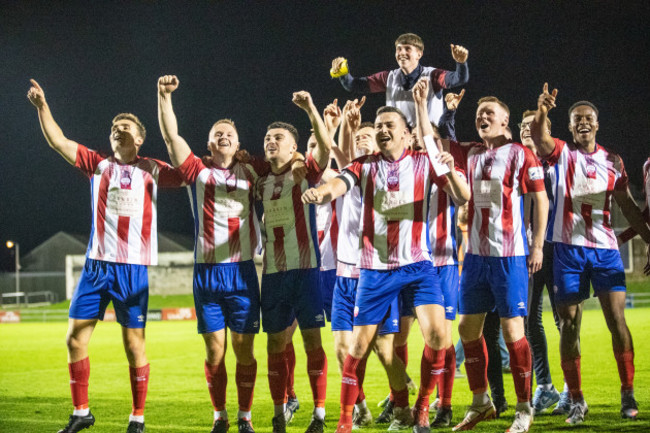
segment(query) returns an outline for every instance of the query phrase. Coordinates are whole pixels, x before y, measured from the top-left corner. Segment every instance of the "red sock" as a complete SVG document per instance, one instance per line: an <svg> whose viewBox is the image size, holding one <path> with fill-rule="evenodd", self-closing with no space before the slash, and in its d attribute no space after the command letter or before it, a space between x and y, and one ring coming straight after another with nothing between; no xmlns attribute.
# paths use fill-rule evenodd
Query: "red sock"
<svg viewBox="0 0 650 433"><path fill-rule="evenodd" d="M409 394L408 389L406 386L403 390L399 390L391 389L394 399L394 407L398 407L402 408L405 407L409 407Z"/></svg>
<svg viewBox="0 0 650 433"><path fill-rule="evenodd" d="M479 390L487 390L487 350L483 336L474 341L462 342L465 354L465 364L468 381L470 388L473 392L477 392Z"/></svg>
<svg viewBox="0 0 650 433"><path fill-rule="evenodd" d="M288 373L287 380L287 388L286 393L289 398L296 398L294 387L294 373L296 364L296 360L294 348L292 341L286 345L284 354L285 354L286 361Z"/></svg>
<svg viewBox="0 0 650 433"><path fill-rule="evenodd" d="M285 352L279 353L269 353L267 358L268 368L268 378L271 395L274 405L283 405L286 401L286 395L288 371L285 356Z"/></svg>
<svg viewBox="0 0 650 433"><path fill-rule="evenodd" d="M510 357L510 364L518 403L526 402L530 401L531 395L531 381L530 381L532 366L531 350L527 338L523 336L520 340L510 343L506 343Z"/></svg>
<svg viewBox="0 0 650 433"><path fill-rule="evenodd" d="M244 365L237 363L236 370L236 381L238 397L239 410L243 412L247 412L251 410L252 403L257 371L257 363L255 359L251 365Z"/></svg>
<svg viewBox="0 0 650 433"><path fill-rule="evenodd" d="M581 357L579 356L574 359L561 359L561 365L564 375L565 381L568 387L571 398L575 401L582 400L583 396L581 389Z"/></svg>
<svg viewBox="0 0 650 433"><path fill-rule="evenodd" d="M358 377L357 372L361 359L355 358L348 354L345 359L343 367L340 401L341 405L341 413L339 423L339 425L350 425L352 422L352 416L353 408L358 396Z"/></svg>
<svg viewBox="0 0 650 433"><path fill-rule="evenodd" d="M213 407L215 411L220 411L225 409L226 401L227 371L226 373L225 359L224 361L216 365L212 365L205 361L204 368L207 384Z"/></svg>
<svg viewBox="0 0 650 433"><path fill-rule="evenodd" d="M443 371L445 360L445 350L435 350L427 345L425 343L421 361L421 374L420 387L417 400L415 406L421 410L426 409L428 410L429 404L429 397L441 377Z"/></svg>
<svg viewBox="0 0 650 433"><path fill-rule="evenodd" d="M141 367L129 367L132 395L132 415L136 416L140 416L144 415L144 411L148 386L150 370L150 365L148 364Z"/></svg>
<svg viewBox="0 0 650 433"><path fill-rule="evenodd" d="M440 402L440 406L446 408L451 408L451 402L454 379L455 378L456 362L455 348L453 344L447 348L445 352L444 365L444 370L438 385Z"/></svg>
<svg viewBox="0 0 650 433"><path fill-rule="evenodd" d="M620 352L614 352L615 357L617 364L619 375L621 382L621 391L629 391L633 390L633 384L635 371L634 362L634 353L633 349L628 351Z"/></svg>
<svg viewBox="0 0 650 433"><path fill-rule="evenodd" d="M327 382L327 367L328 367L326 355L322 347L306 352L307 358L307 369L315 407L324 407L326 398Z"/></svg>
<svg viewBox="0 0 650 433"><path fill-rule="evenodd" d="M401 359L405 366L409 365L408 364L408 343L404 344L405 345L394 347L394 351L397 357Z"/></svg>
<svg viewBox="0 0 650 433"><path fill-rule="evenodd" d="M88 408L88 388L90 368L89 365L89 358L88 357L76 362L68 364L69 368L70 384L73 405L75 409L84 409Z"/></svg>
<svg viewBox="0 0 650 433"><path fill-rule="evenodd" d="M357 370L358 385L359 393L356 402L358 404L364 401L366 397L363 388L363 384L365 377L365 372L367 361L367 356L360 360Z"/></svg>

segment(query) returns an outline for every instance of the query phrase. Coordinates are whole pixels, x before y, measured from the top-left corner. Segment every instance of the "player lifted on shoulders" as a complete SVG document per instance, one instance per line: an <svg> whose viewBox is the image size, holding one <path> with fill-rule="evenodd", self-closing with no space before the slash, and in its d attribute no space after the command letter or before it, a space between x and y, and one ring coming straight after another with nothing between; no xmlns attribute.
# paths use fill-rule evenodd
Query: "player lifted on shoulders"
<svg viewBox="0 0 650 433"><path fill-rule="evenodd" d="M517 400L515 419L508 432L527 432L532 424L533 414L530 402L531 353L524 332L524 317L527 313L528 276L541 268L542 248L547 217L548 201L544 187L542 166L533 153L519 143L513 143L508 129L509 109L504 103L495 97L480 98L476 116L476 128L483 141L468 148L467 175L472 193L468 208L469 244L464 260L460 289L459 310L460 316L459 331L465 352L468 381L473 394L473 401L462 422L454 427L454 431L471 430L479 421L495 417L495 409L487 393L487 351L483 334L485 315L496 307L509 353ZM533 242L530 251L523 230L523 194L531 194L535 205Z"/></svg>
<svg viewBox="0 0 650 433"><path fill-rule="evenodd" d="M348 64L346 59L342 57L335 58L332 62L331 74L334 79L338 77L345 90L356 93L367 93L386 92L386 105L398 108L404 113L410 126L414 127L416 122L415 108L411 91L413 87L420 78L427 78L432 82L427 96L429 120L437 125L444 111L442 90L461 86L468 82L469 76L469 71L467 63L468 50L461 46L451 44L452 57L456 62L455 72L421 65L419 61L423 54L424 46L422 39L413 33L407 33L399 36L395 42L395 57L399 68L389 71L384 71L365 77L355 78L348 71Z"/></svg>
<svg viewBox="0 0 650 433"><path fill-rule="evenodd" d="M634 366L633 341L624 316L626 292L624 268L618 248L616 236L610 224L610 213L613 197L632 227L646 243L650 244L650 230L629 192L627 175L620 157L596 142L596 134L599 128L597 108L589 101L578 101L569 108L569 128L573 136L573 143L567 143L552 137L544 127L548 113L555 105L557 89L550 93L545 83L531 128L532 136L540 156L556 167L556 190L553 220L555 302L560 320L560 342L561 364L572 401L567 423L573 424L582 423L588 410L581 390L581 355L579 334L584 300L589 298L589 285L580 283L589 280L599 301L612 337L613 349L621 381L621 417L636 419L638 411L633 392ZM646 271L650 270L650 246Z"/></svg>
<svg viewBox="0 0 650 433"><path fill-rule="evenodd" d="M191 202L195 225L195 259L193 285L198 329L205 342L206 356L204 369L214 410L213 433L224 433L230 428L226 407L226 387L228 379L225 362L226 342L226 327L230 328L231 342L237 362L235 377L239 402L238 423L239 433L252 433L251 412L253 393L257 371L257 364L253 351L254 335L259 332L259 289L253 257L260 241L259 227L254 208L254 186L259 176L256 170L263 170L261 174L268 172L268 164L261 168L240 162L234 157L239 148L238 135L234 123L227 119L217 121L210 130L207 147L211 157L207 164L193 154L188 144L178 133L177 121L173 109L171 95L180 85L177 77L168 75L158 79L158 100L160 128L173 165L179 169L186 183L191 186Z"/></svg>
<svg viewBox="0 0 650 433"><path fill-rule="evenodd" d="M285 411L287 378L288 373L285 355L287 340L286 332L296 318L300 327L307 356L307 368L315 406L311 423L307 429L307 433L322 433L324 424L327 368L327 359L321 343L320 328L324 326L323 305L319 282L319 269L320 263L314 206L302 204L300 197L310 186L318 182L328 162L331 142L325 127L309 93L303 91L294 93L293 102L308 113L317 141L317 146L306 159L307 173L306 178L297 183L290 169L290 163L297 150L298 132L292 125L282 122L275 122L269 125L264 140L265 155L271 166L271 172L257 181L256 196L264 205L264 221L266 234L261 296L261 306L264 332L268 335L268 376L272 399L274 403L273 433L283 433L286 429Z"/></svg>
<svg viewBox="0 0 650 433"><path fill-rule="evenodd" d="M146 136L145 128L135 115L128 113L118 114L113 120L109 137L113 156L106 157L66 137L52 116L43 91L36 81L31 80L32 86L27 95L30 101L37 109L43 133L50 146L66 160L87 175L91 181L92 230L85 264L70 305L67 342L71 392L74 409L67 426L58 433L73 433L94 425L95 419L88 407L89 358L88 345L97 321L103 319L106 307L112 300L118 322L122 327L123 342L129 366L133 403L127 433L144 433L144 410L149 378L149 365L145 352L145 328L148 300L148 282L147 265L157 265L157 224L156 211L157 187L181 187L182 180L178 172L164 162L137 156Z"/></svg>
<svg viewBox="0 0 650 433"><path fill-rule="evenodd" d="M352 410L358 394L358 382L365 375L363 359L367 354L379 324L384 318L392 301L401 293L405 295L419 320L425 342L425 348L422 358L420 394L414 408L418 431L429 431L428 415L429 395L434 388L444 363L445 324L442 291L429 256L426 228L427 214L426 193L433 182L461 203L469 197L467 186L446 164L454 162L451 155L444 153L432 163L427 155L406 149L409 133L406 119L399 109L392 107L382 107L378 111L375 123L375 134L380 153L358 158L338 177L317 189L311 189L303 195L303 201L309 203L324 203L343 195L354 186L360 186L363 198L362 219L364 223L361 235L360 278L357 290L353 335L349 353L345 360L341 392L341 415L336 431L348 433L352 427ZM412 422L404 374L389 378L395 402L394 417L406 428ZM447 175L436 175L432 164L436 162L441 173L446 169Z"/></svg>

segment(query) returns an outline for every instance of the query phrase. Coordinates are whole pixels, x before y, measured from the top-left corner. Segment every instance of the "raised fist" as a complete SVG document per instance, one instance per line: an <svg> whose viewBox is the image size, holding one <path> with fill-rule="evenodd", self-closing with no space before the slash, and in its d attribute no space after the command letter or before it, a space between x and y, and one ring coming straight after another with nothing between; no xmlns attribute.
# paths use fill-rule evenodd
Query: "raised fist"
<svg viewBox="0 0 650 433"><path fill-rule="evenodd" d="M305 91L299 91L293 93L292 102L296 105L304 110L308 110L311 104L313 104L311 96L309 92Z"/></svg>
<svg viewBox="0 0 650 433"><path fill-rule="evenodd" d="M170 94L178 88L179 82L178 78L174 75L166 75L159 78L158 83L158 89L160 94Z"/></svg>
<svg viewBox="0 0 650 433"><path fill-rule="evenodd" d="M468 50L462 46L458 45L451 44L451 51L453 59L458 63L464 63L467 61L468 55Z"/></svg>

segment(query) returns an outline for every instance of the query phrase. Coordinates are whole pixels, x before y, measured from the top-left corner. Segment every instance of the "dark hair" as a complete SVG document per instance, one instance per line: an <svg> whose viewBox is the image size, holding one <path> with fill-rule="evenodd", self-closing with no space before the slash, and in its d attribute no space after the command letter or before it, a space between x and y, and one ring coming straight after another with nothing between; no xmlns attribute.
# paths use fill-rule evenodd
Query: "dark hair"
<svg viewBox="0 0 650 433"><path fill-rule="evenodd" d="M414 46L421 51L425 50L424 49L424 45L422 39L418 35L411 33L406 33L401 35L397 38L395 42L396 48L398 44L406 45L410 45Z"/></svg>
<svg viewBox="0 0 650 433"><path fill-rule="evenodd" d="M291 133L295 140L296 144L298 143L299 139L299 135L297 129L292 125L288 123L279 121L275 121L268 125L267 130L268 131L272 129L283 129Z"/></svg>
<svg viewBox="0 0 650 433"><path fill-rule="evenodd" d="M373 123L369 121L365 121L360 124L358 129L367 128L367 127L374 128L374 124Z"/></svg>
<svg viewBox="0 0 650 433"><path fill-rule="evenodd" d="M523 112L522 117L522 122L523 120L523 119L531 115L535 115L537 111L533 110L527 110ZM546 119L546 123L547 129L551 130L551 122L547 115Z"/></svg>
<svg viewBox="0 0 650 433"><path fill-rule="evenodd" d="M136 124L138 129L139 133L143 140L146 138L146 129L143 124L138 117L131 113L119 113L113 118L112 123L113 124L120 120L127 120L131 121Z"/></svg>
<svg viewBox="0 0 650 433"><path fill-rule="evenodd" d="M579 106L587 106L591 108L592 108L598 118L599 112L595 105L589 101L583 100L575 103L570 107L568 111L569 117L570 117L574 109L578 107Z"/></svg>
<svg viewBox="0 0 650 433"><path fill-rule="evenodd" d="M389 106L381 106L376 112L376 116L379 116L380 114L387 113L396 113L400 116L404 123L406 127L410 130L410 128L407 120L403 112L399 109L395 107Z"/></svg>

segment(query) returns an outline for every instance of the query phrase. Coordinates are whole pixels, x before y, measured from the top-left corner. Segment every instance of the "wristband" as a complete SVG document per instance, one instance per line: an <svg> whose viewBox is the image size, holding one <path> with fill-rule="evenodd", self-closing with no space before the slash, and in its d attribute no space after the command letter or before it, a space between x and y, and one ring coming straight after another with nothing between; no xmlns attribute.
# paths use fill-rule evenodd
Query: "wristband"
<svg viewBox="0 0 650 433"><path fill-rule="evenodd" d="M330 70L330 74L332 78L338 78L340 77L348 74L348 64L347 59L344 59L339 68L336 72L332 67Z"/></svg>

